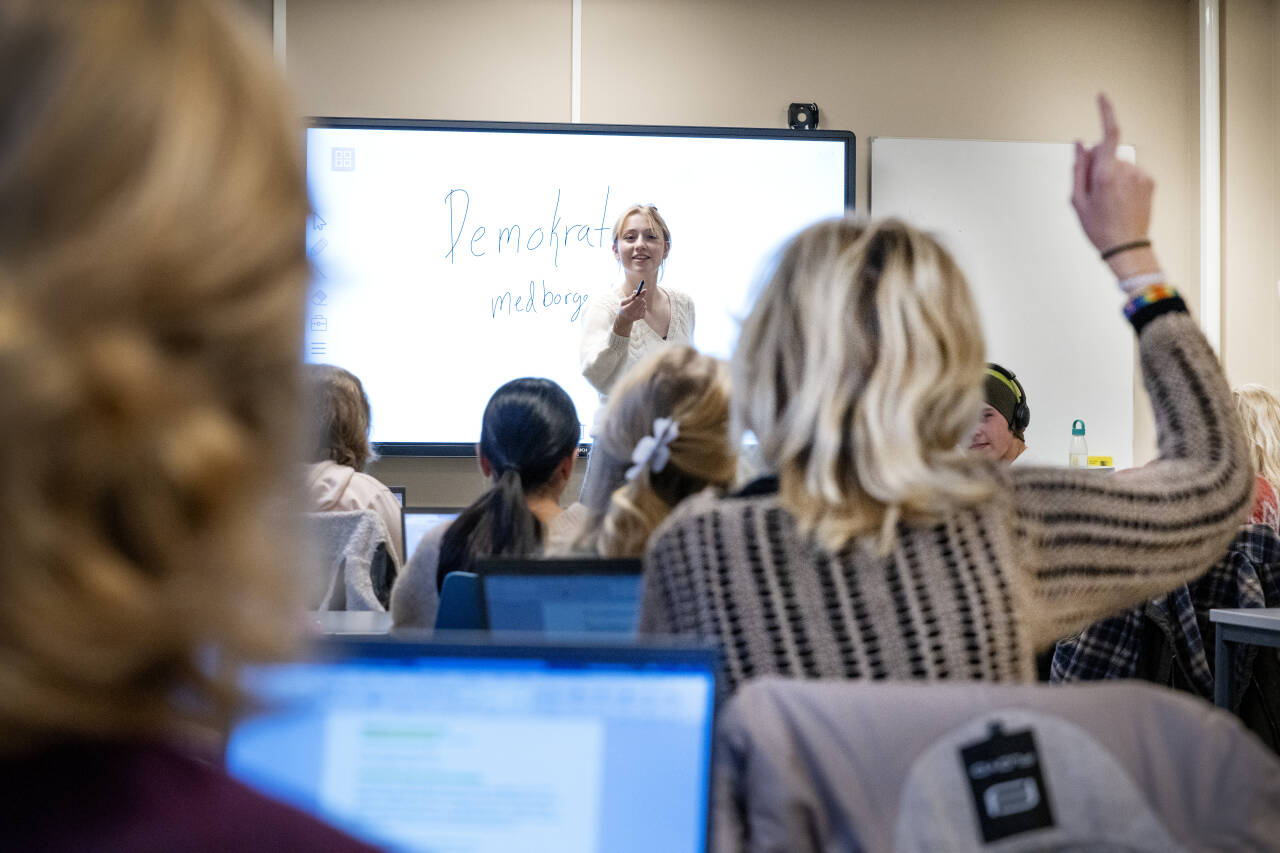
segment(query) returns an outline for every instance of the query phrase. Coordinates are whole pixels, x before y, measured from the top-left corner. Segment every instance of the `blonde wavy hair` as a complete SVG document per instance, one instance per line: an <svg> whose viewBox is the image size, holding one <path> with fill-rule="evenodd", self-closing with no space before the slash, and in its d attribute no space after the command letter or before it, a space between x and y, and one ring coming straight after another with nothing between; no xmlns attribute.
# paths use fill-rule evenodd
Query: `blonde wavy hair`
<svg viewBox="0 0 1280 853"><path fill-rule="evenodd" d="M302 239L308 206L293 114L268 58L223 2L158 0L15 0L0 7L0 263L0 371L5 389L0 422L0 751L28 748L57 737L152 735L217 722L239 697L222 667L288 650L294 588L279 571L291 550L280 529L287 512L281 486L294 470L286 451L298 441L298 358L307 267Z"/></svg>
<svg viewBox="0 0 1280 853"><path fill-rule="evenodd" d="M1241 420L1252 449L1252 456L1255 470L1280 494L1280 399L1266 387L1256 384L1247 384L1234 389L1233 394L1236 410Z"/></svg>
<svg viewBox="0 0 1280 853"><path fill-rule="evenodd" d="M650 535L681 500L710 486L726 488L734 481L737 459L729 440L730 384L728 366L685 345L665 347L641 361L625 374L611 392L593 448L589 483L582 498L589 511L578 547L609 557L640 557ZM656 418L675 419L679 433L668 446L670 457L660 472L645 466L628 482L624 473L631 465L632 452L641 439L653 433Z"/></svg>
<svg viewBox="0 0 1280 853"><path fill-rule="evenodd" d="M749 428L760 441L762 458L780 477L780 499L803 531L835 551L859 537L873 537L880 550L888 549L898 521L921 522L939 518L953 508L980 502L994 491L981 463L959 447L977 419L985 360L979 321L963 275L949 254L933 238L893 218L867 223L844 218L812 225L790 241L742 329L733 360L736 429Z"/></svg>

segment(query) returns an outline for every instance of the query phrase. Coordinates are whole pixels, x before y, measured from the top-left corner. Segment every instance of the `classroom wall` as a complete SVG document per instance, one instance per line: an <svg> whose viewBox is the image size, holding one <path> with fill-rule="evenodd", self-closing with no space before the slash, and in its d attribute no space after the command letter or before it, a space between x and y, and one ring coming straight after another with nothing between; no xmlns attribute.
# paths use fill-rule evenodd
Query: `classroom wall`
<svg viewBox="0 0 1280 853"><path fill-rule="evenodd" d="M582 0L582 121L782 127L790 101L817 101L823 127L849 129L858 134L857 201L867 207L867 141L872 135L1058 141L1097 135L1094 93L1105 88L1118 104L1125 140L1136 146L1140 163L1160 178L1152 233L1168 271L1193 306L1198 306L1198 5L1190 0L949 0L815 0L785 4L760 0L655 0L642 4L605 0ZM570 120L571 0L466 0L354 2L347 0L289 0L287 7L287 71L304 114L490 120L566 121ZM1231 373L1280 386L1275 347L1275 270L1277 77L1275 71L1276 0L1225 0L1224 149L1250 165L1223 170L1226 196L1224 351ZM387 481L405 484L415 504L465 504L482 486L471 460L384 459L373 470ZM1142 461L1155 452L1149 410L1140 394L1135 457ZM1269 268L1271 321L1251 304L1259 298ZM1270 173L1271 187L1248 176Z"/></svg>
<svg viewBox="0 0 1280 853"><path fill-rule="evenodd" d="M1224 289L1222 353L1227 374L1233 385L1254 381L1280 391L1280 4L1273 0L1228 0L1223 9L1223 275Z"/></svg>

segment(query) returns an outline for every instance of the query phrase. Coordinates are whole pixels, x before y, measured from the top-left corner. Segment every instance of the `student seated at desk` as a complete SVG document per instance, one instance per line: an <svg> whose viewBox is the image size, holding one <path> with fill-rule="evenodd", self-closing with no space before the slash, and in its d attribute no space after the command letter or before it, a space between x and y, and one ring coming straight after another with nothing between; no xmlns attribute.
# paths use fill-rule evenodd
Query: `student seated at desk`
<svg viewBox="0 0 1280 853"><path fill-rule="evenodd" d="M1249 519L1251 523L1266 524L1280 533L1280 429L1280 400L1271 391L1260 385L1250 384L1234 389L1233 396L1251 451L1257 476L1255 502Z"/></svg>
<svg viewBox="0 0 1280 853"><path fill-rule="evenodd" d="M1280 608L1280 534L1265 524L1243 525L1223 556L1207 573L1172 590L1099 621L1058 642L1052 655L1049 681L1060 682L1138 678L1195 694L1208 701L1213 701L1218 676L1213 661L1215 625L1208 618L1212 608ZM1232 643L1229 658L1236 689L1227 706L1271 748L1280 752L1280 656L1275 649Z"/></svg>
<svg viewBox="0 0 1280 853"><path fill-rule="evenodd" d="M1035 652L1100 617L1202 574L1220 557L1247 510L1253 484L1246 450L1219 363L1177 293L1166 285L1147 237L1153 182L1139 167L1116 158L1119 132L1109 103L1102 99L1103 141L1076 153L1073 202L1085 234L1104 255L1128 295L1125 315L1135 330L1159 429L1160 460L1127 478L1103 478L1084 470L1007 466L976 457L962 445L976 419L985 361L978 317L964 277L944 248L930 236L900 221L835 220L811 226L792 240L742 329L733 360L735 405L777 477L726 499L701 495L687 501L652 535L646 557L640 633L695 635L720 642L729 688L763 672L807 677L1032 680Z"/></svg>
<svg viewBox="0 0 1280 853"><path fill-rule="evenodd" d="M299 604L292 595L293 514L288 506L299 398L298 364L308 266L302 239L309 211L293 110L268 56L227 2L102 0L13 0L0 7L0 358L6 408L0 441L0 766L0 848L23 851L369 850L334 829L231 780L219 767L191 758L192 741L207 749L242 697L233 679L241 666L290 652Z"/></svg>
<svg viewBox="0 0 1280 853"><path fill-rule="evenodd" d="M522 378L505 383L491 397L483 414L481 439L476 448L482 474L493 484L454 520L426 532L393 590L391 611L396 628L433 628L439 607L439 595L445 575L453 571L474 571L475 561L483 557L528 556L540 553L544 546L559 547L572 536L584 511L579 504L564 511L559 502L571 477L580 437L580 426L573 400L556 382L541 378Z"/></svg>
<svg viewBox="0 0 1280 853"><path fill-rule="evenodd" d="M983 380L983 404L978 423L970 439L970 450L994 461L1011 463L1026 451L1025 431L1030 422L1030 411L1025 390L1014 374L998 364L988 362Z"/></svg>
<svg viewBox="0 0 1280 853"><path fill-rule="evenodd" d="M337 366L304 364L305 389L311 417L311 437L306 482L310 512L373 510L386 526L396 567L404 565L405 555L400 553L403 540L401 507L395 496L386 485L362 471L373 456L368 439L371 422L371 412L368 398L358 377Z"/></svg>
<svg viewBox="0 0 1280 853"><path fill-rule="evenodd" d="M737 458L729 442L729 377L726 364L684 345L673 345L647 357L624 375L615 387L600 420L582 500L587 512L573 548L576 552L614 558L639 558L643 553L650 534L682 500L709 487L728 488L735 478Z"/></svg>

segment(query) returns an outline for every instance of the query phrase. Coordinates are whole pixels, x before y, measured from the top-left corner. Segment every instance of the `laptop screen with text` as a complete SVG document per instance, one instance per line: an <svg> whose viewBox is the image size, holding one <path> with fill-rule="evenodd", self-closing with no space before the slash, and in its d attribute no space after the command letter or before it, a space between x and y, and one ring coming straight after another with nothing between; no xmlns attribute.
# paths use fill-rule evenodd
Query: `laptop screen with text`
<svg viewBox="0 0 1280 853"><path fill-rule="evenodd" d="M387 849L410 851L701 851L706 847L715 656L712 650L670 647L536 645L457 645L329 639L319 660L254 668L247 677L248 689L272 709L235 727L226 754L228 772L244 782Z"/></svg>

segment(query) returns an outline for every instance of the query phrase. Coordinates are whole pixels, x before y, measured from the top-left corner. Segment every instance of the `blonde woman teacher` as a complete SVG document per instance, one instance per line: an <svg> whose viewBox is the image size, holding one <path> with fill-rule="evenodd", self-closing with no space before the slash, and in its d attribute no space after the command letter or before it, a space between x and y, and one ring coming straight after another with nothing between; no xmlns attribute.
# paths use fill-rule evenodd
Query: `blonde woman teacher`
<svg viewBox="0 0 1280 853"><path fill-rule="evenodd" d="M659 274L671 248L671 232L655 206L637 204L630 207L617 219L613 231L613 252L622 269L623 279L618 285L591 297L584 311L584 326L580 354L582 373L604 400L617 380L646 355L670 343L691 344L695 319L693 302L687 294L658 285Z"/></svg>

